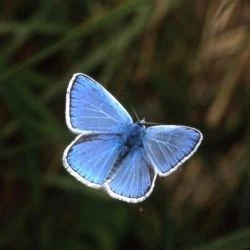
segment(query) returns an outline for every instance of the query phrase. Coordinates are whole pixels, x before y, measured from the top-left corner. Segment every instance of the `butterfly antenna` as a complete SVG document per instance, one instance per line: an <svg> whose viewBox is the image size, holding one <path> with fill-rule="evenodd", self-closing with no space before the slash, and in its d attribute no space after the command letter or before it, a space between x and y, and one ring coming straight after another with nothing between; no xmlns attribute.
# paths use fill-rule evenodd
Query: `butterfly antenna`
<svg viewBox="0 0 250 250"><path fill-rule="evenodd" d="M128 100L128 105L129 103L130 108L133 112L138 122L140 122L139 116L138 115L133 107L129 101ZM127 93L126 94L127 96Z"/></svg>
<svg viewBox="0 0 250 250"><path fill-rule="evenodd" d="M136 117L138 122L140 122L139 116L138 115L133 107L131 105L131 109L132 109L134 114L135 114Z"/></svg>
<svg viewBox="0 0 250 250"><path fill-rule="evenodd" d="M144 124L145 125L160 125L160 123L153 122L149 122L145 121Z"/></svg>

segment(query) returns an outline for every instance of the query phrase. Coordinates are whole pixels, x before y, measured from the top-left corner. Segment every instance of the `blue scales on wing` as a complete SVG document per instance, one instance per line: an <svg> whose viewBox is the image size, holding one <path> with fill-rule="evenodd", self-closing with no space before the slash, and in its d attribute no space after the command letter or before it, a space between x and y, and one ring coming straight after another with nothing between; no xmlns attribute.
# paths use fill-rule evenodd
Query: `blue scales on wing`
<svg viewBox="0 0 250 250"><path fill-rule="evenodd" d="M135 147L131 149L121 161L112 179L107 182L107 187L108 193L113 197L125 201L134 203L139 202L147 198L153 189L155 179L156 175L153 168L146 159L144 153L143 149L139 147Z"/></svg>
<svg viewBox="0 0 250 250"><path fill-rule="evenodd" d="M66 119L68 127L75 133L89 132L100 133L119 133L123 131L129 125L133 123L132 119L125 109L122 106L109 92L98 83L88 76L80 73L74 75L71 81L67 90L66 105Z"/></svg>
<svg viewBox="0 0 250 250"><path fill-rule="evenodd" d="M93 134L91 135L81 135L76 138L74 142L67 147L64 153L64 164L69 173L85 184L92 187L98 188L103 185L109 176L112 171L114 164L118 158L121 147L121 141L120 136L116 135L108 134Z"/></svg>
<svg viewBox="0 0 250 250"><path fill-rule="evenodd" d="M161 126L153 126L146 129L146 133L143 139L143 145L148 155L158 174L163 176L172 173L179 166L187 160L196 150L200 144L202 139L202 135L199 131L195 129L190 127L171 125L169 126L163 125Z"/></svg>

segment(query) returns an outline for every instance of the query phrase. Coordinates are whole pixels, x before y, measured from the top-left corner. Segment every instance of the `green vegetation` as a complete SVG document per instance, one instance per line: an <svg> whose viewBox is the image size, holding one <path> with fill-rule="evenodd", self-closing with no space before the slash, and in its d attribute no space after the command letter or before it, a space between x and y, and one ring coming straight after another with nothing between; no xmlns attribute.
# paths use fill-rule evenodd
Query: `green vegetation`
<svg viewBox="0 0 250 250"><path fill-rule="evenodd" d="M0 177L0 249L60 249L113 250L118 249L217 250L250 249L250 105L250 42L249 1L241 0L196 0L192 1L176 0L161 1L145 0L132 1L128 0L114 1L109 0L58 1L54 0L34 1L3 0L0 4ZM145 115L146 120L166 124L180 124L196 127L204 133L204 140L198 152L176 172L169 177L157 179L155 190L145 202L135 205L117 201L108 197L104 192L88 188L77 181L65 171L61 160L63 151L74 137L65 125L65 97L67 85L72 73L83 72L98 80L133 114L131 105L142 119Z"/></svg>

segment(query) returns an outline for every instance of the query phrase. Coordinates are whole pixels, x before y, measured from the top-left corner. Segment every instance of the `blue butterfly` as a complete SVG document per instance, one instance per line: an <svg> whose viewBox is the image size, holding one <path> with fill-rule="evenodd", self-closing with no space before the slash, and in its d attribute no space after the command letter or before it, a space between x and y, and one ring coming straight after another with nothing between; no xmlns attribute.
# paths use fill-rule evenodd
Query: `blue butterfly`
<svg viewBox="0 0 250 250"><path fill-rule="evenodd" d="M167 125L153 126L146 128L147 123L143 120L139 122L134 122L128 113L123 107L107 90L94 80L85 74L77 73L72 78L67 89L66 100L66 122L69 129L74 133L78 134L74 141L65 149L63 156L63 163L68 172L78 180L88 186L94 188L104 188L111 197L127 202L136 203L143 201L150 195L154 187L156 176L166 176L170 174L194 154L202 140L202 133L197 129L185 126Z"/></svg>

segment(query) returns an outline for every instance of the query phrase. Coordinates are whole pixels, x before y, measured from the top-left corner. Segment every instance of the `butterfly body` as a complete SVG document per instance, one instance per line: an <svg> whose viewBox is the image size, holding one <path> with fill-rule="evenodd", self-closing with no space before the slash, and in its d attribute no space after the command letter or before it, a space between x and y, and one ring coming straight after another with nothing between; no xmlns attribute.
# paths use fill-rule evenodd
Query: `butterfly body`
<svg viewBox="0 0 250 250"><path fill-rule="evenodd" d="M139 123L135 123L127 129L127 131L122 134L121 135L123 139L124 143L124 145L130 148L138 146L142 146L142 139L145 134L145 128Z"/></svg>
<svg viewBox="0 0 250 250"><path fill-rule="evenodd" d="M174 171L189 158L196 151L202 140L202 135L200 131L192 127L173 125L165 125L145 127L145 121L138 122L134 122L128 113L112 95L98 83L88 76L80 73L73 75L68 87L66 98L66 121L69 128L73 132L79 134L75 139L65 150L63 156L63 163L68 172L84 184L93 188L102 188L106 190L111 197L116 198L123 201L135 203L145 200L152 192L157 175L162 176L168 175Z"/></svg>
<svg viewBox="0 0 250 250"><path fill-rule="evenodd" d="M120 166L122 162L129 154L133 156L133 151L138 151L142 152L144 158L145 158L143 150L143 145L142 141L145 134L145 129L143 125L138 122L137 122L133 124L125 131L119 135L121 138L120 151L118 155L117 159L113 167L113 170L111 175L109 176L111 177L115 174L115 170Z"/></svg>

